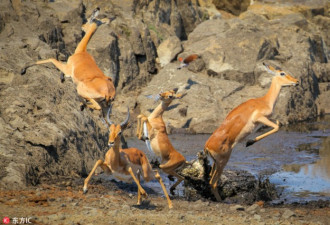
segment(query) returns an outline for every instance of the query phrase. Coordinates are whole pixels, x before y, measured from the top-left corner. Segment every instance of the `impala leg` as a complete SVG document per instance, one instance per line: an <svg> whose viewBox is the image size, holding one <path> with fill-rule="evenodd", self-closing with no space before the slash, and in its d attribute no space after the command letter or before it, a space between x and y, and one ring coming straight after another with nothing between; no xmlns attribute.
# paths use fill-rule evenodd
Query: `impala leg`
<svg viewBox="0 0 330 225"><path fill-rule="evenodd" d="M147 123L147 126L148 128L151 127L150 125L148 126L149 123L147 117L142 114L141 113L138 117L138 122L137 135L140 140L142 140L142 138L144 134L144 123Z"/></svg>
<svg viewBox="0 0 330 225"><path fill-rule="evenodd" d="M174 191L179 184L184 180L184 178L177 174L176 176L174 175L172 176L178 177L177 178L177 182L173 185L170 187L170 192L173 196L175 194Z"/></svg>
<svg viewBox="0 0 330 225"><path fill-rule="evenodd" d="M21 74L22 75L24 75L26 73L26 69L32 66L37 65L49 63L52 63L58 69L63 73L66 75L64 76L70 77L71 75L72 69L70 65L68 64L63 63L53 58L49 58L51 59L42 60L38 61L35 63L28 65L22 69Z"/></svg>
<svg viewBox="0 0 330 225"><path fill-rule="evenodd" d="M139 187L138 189L137 193L138 191L138 196L137 205L141 205L141 193ZM138 173L138 181L140 185L140 173Z"/></svg>
<svg viewBox="0 0 330 225"><path fill-rule="evenodd" d="M212 177L215 171L215 161L212 166L211 171L209 175L211 177Z"/></svg>
<svg viewBox="0 0 330 225"><path fill-rule="evenodd" d="M164 170L164 172L177 178L177 179L176 183L171 186L170 189L170 193L173 195L175 195L174 191L179 184L184 180L184 178L178 174L173 170L172 171L166 170ZM161 169L161 166L160 167Z"/></svg>
<svg viewBox="0 0 330 225"><path fill-rule="evenodd" d="M217 187L218 181L221 175L220 171L218 171L218 167L216 166L215 170L210 181L210 184L211 190L216 199L216 200L220 202L221 200L221 198L218 192L218 191Z"/></svg>
<svg viewBox="0 0 330 225"><path fill-rule="evenodd" d="M99 103L95 100L89 97L93 89L90 89L88 84L79 82L77 85L77 91L78 95L87 100L87 102L85 105L83 102L83 105L88 107L92 109L99 110L101 110L101 107ZM92 92L92 94L96 94L94 93Z"/></svg>
<svg viewBox="0 0 330 225"><path fill-rule="evenodd" d="M88 100L87 105L87 107L92 108L90 109L101 110L101 107L98 102L97 102L93 99L86 99Z"/></svg>
<svg viewBox="0 0 330 225"><path fill-rule="evenodd" d="M140 184L140 183L134 174L133 171L131 167L128 167L127 171L128 171L137 185L139 190L140 190L141 194L145 196L146 198L147 196L147 194Z"/></svg>
<svg viewBox="0 0 330 225"><path fill-rule="evenodd" d="M142 131L141 127L142 129L142 124L141 120L143 116L142 114L141 114L137 116L137 127L136 134L139 140L140 138L141 140L142 135Z"/></svg>
<svg viewBox="0 0 330 225"><path fill-rule="evenodd" d="M66 64L59 61L53 58L49 58L51 59L41 60L36 62L35 64L38 65L48 63L53 63L61 72L65 74L65 76L70 77L71 75L72 70L71 66L68 65L70 64Z"/></svg>
<svg viewBox="0 0 330 225"><path fill-rule="evenodd" d="M87 187L90 180L94 174L95 171L100 165L101 167L105 172L110 173L111 173L110 169L105 165L103 160L98 160L95 164L93 168L86 179L84 180L83 193L86 194L88 190L88 188Z"/></svg>
<svg viewBox="0 0 330 225"><path fill-rule="evenodd" d="M86 52L87 46L88 43L90 39L96 30L97 28L97 24L93 22L94 23L87 23L83 26L83 30L87 32L86 33L83 38L78 45L75 51L75 54L83 52Z"/></svg>
<svg viewBox="0 0 330 225"><path fill-rule="evenodd" d="M170 209L174 207L173 206L170 198L168 194L165 186L159 173L158 170L154 170L155 174L155 178L157 179L161 186L168 202L168 205Z"/></svg>
<svg viewBox="0 0 330 225"><path fill-rule="evenodd" d="M175 177L178 179L176 183L175 184L171 186L170 191L171 194L174 195L174 191L177 186L184 180L184 177L181 176L175 172L175 168L176 169L181 166L184 162L181 161L177 162L176 162L172 160L169 161L164 164L162 164L158 167L161 169L166 173Z"/></svg>
<svg viewBox="0 0 330 225"><path fill-rule="evenodd" d="M277 132L279 129L279 122L277 119L276 124L269 120L269 119L265 117L261 117L256 121L263 124L264 124L268 126L273 127L273 129L259 136L252 140L248 140L246 144L246 148L247 147L264 138L272 134Z"/></svg>

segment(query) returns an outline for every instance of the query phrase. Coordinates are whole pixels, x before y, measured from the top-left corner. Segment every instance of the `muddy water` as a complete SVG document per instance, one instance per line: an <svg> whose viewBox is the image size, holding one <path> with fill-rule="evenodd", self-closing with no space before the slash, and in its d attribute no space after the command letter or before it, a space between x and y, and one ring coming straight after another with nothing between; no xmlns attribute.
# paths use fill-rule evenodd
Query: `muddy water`
<svg viewBox="0 0 330 225"><path fill-rule="evenodd" d="M242 169L248 171L256 176L268 176L272 184L276 184L281 195L280 199L274 201L274 203L281 202L287 203L294 202L302 202L321 199L330 201L330 115L317 121L286 127L282 127L279 132L247 148L245 146L246 140L236 146L228 163L226 169ZM210 135L169 135L174 147L182 153L189 161L196 158L197 152L202 151L204 144ZM134 138L128 138L128 145L136 147L146 152L150 160L158 158L148 151L144 143ZM162 192L157 183L153 182L145 185L160 193ZM247 138L254 138L267 130L259 130ZM163 179L167 187L174 183L168 180L164 174ZM183 194L183 188L182 185L178 187L179 196Z"/></svg>

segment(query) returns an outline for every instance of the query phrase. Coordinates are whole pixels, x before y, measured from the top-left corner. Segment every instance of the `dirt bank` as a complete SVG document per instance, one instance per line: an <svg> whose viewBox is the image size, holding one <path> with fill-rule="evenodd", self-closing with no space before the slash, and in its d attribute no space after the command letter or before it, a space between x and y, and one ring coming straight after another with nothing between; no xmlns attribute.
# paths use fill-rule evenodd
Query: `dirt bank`
<svg viewBox="0 0 330 225"><path fill-rule="evenodd" d="M240 205L219 203L200 200L193 202L184 200L180 197L172 197L174 208L168 209L166 200L162 197L154 193L147 186L143 185L149 194L149 198L140 206L136 206L136 187L133 185L126 185L112 181L106 181L103 179L93 178L88 192L85 196L82 192L83 180L80 178L73 181L68 180L64 180L56 184L45 184L35 187L18 190L20 191L6 190L2 189L0 193L0 205L1 219L6 216L11 219L10 225L17 219L19 224L21 218L30 218L31 224L73 224L77 225L92 224L329 224L330 210L330 203L321 201L312 203L305 205L286 205L272 206L258 202L252 205Z"/></svg>

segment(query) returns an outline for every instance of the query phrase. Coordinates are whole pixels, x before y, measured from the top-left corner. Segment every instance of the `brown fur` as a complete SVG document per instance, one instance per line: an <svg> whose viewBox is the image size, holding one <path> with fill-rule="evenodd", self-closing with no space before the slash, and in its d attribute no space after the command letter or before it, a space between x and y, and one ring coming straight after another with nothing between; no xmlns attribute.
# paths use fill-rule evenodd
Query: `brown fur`
<svg viewBox="0 0 330 225"><path fill-rule="evenodd" d="M98 160L94 166L88 177L85 180L83 189L85 194L87 192L87 188L89 181L93 175L97 167L100 166L104 171L108 173L112 173L116 178L128 182L129 182L131 177L138 186L138 198L137 205L141 204L141 195L147 196L147 194L140 184L140 172L142 172L143 177L146 182L151 181L149 180L157 179L161 185L165 195L168 201L169 208L173 207L164 185L158 171L153 171L151 166L145 154L140 150L136 148L132 148L122 149L120 147L121 143L120 138L122 130L126 128L128 121L128 116L125 124L121 125L117 125L109 123L109 138L108 143L110 147L105 156L105 160Z"/></svg>
<svg viewBox="0 0 330 225"><path fill-rule="evenodd" d="M275 103L282 86L297 84L299 82L288 74L284 76L280 75L284 71L276 70L272 67L265 65L270 71L273 71L276 76L274 77L270 88L267 94L263 97L249 100L241 104L232 110L227 116L222 124L217 128L206 142L205 145L204 150L211 155L214 160L214 164L210 175L211 177L210 183L212 192L219 202L221 199L217 190L217 183L230 157L233 147L244 138L251 133L257 124L262 123L265 125L273 127L274 129L264 134L257 137L253 140L248 141L247 146L252 144L271 134L277 132L279 123L275 124L266 118L271 115Z"/></svg>
<svg viewBox="0 0 330 225"><path fill-rule="evenodd" d="M147 124L151 146L156 155L160 156L162 160L160 167L164 172L174 176L178 178L178 181L170 188L172 195L175 188L183 179L183 178L175 172L177 168L185 164L185 157L176 150L171 143L167 134L166 127L164 122L162 116L164 112L175 98L181 98L183 95L175 94L177 90L172 90L160 94L161 103L154 110L148 118L142 114L138 116L138 121L137 134L140 140L142 139L143 127L143 123L146 122Z"/></svg>
<svg viewBox="0 0 330 225"><path fill-rule="evenodd" d="M22 70L22 74L25 73L27 68L31 66L40 64L49 63L53 63L60 71L64 73L66 77L72 77L73 81L77 86L77 91L79 95L87 101L87 106L93 109L101 110L102 108L99 102L106 100L107 105L114 99L115 95L115 88L111 78L105 76L103 72L99 68L96 63L93 57L86 51L87 45L91 37L96 30L98 26L95 22L88 22L83 25L83 30L86 31L86 34L78 45L73 55L68 58L67 64L60 62L53 58L45 60L38 61Z"/></svg>

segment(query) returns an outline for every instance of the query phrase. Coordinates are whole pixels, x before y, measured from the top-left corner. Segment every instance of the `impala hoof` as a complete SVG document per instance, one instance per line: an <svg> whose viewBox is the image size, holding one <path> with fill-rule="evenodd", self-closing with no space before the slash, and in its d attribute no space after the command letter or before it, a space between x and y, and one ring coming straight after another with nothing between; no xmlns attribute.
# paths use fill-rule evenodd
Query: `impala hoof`
<svg viewBox="0 0 330 225"><path fill-rule="evenodd" d="M254 140L248 140L246 143L246 147L247 147L254 144L256 141Z"/></svg>
<svg viewBox="0 0 330 225"><path fill-rule="evenodd" d="M84 187L83 190L83 194L86 194L88 191L88 189Z"/></svg>
<svg viewBox="0 0 330 225"><path fill-rule="evenodd" d="M146 198L148 198L148 195L145 191L140 194Z"/></svg>
<svg viewBox="0 0 330 225"><path fill-rule="evenodd" d="M176 189L174 188L170 188L170 191L171 195L175 195L174 190Z"/></svg>
<svg viewBox="0 0 330 225"><path fill-rule="evenodd" d="M98 7L95 9L94 9L90 18L90 22L89 20L90 23L93 22L98 15L100 11L100 8Z"/></svg>
<svg viewBox="0 0 330 225"><path fill-rule="evenodd" d="M83 103L81 103L80 108L81 112L82 111L85 109L86 105Z"/></svg>

